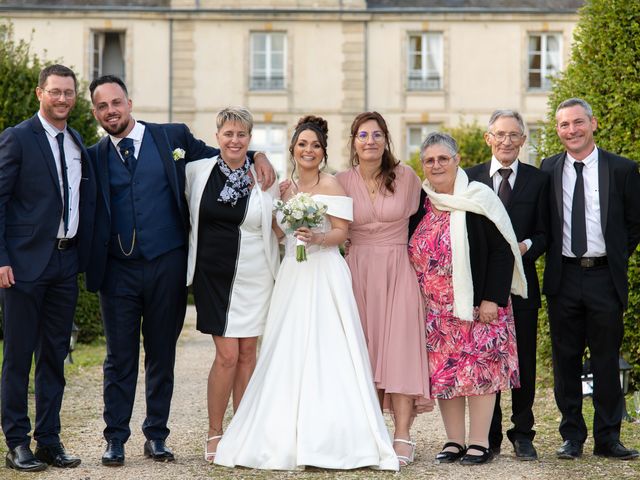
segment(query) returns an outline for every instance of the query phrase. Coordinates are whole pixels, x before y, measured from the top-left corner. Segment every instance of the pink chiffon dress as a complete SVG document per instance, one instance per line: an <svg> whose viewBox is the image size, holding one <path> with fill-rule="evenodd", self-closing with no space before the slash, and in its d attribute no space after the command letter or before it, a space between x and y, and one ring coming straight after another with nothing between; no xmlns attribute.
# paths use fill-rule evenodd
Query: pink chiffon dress
<svg viewBox="0 0 640 480"><path fill-rule="evenodd" d="M401 164L396 167L395 193L380 191L372 202L357 166L339 174L337 178L349 196L353 199L354 217L349 233L351 244L346 260L351 272L355 297L366 340L376 388L387 393L398 393L413 396L417 405L430 405L427 358L425 344L424 312L419 286L408 256L408 218L418 210L421 184L416 174L407 166ZM386 396L384 408L390 409L390 402Z"/></svg>
<svg viewBox="0 0 640 480"><path fill-rule="evenodd" d="M514 320L510 301L507 307L498 308L498 320L489 324L461 320L453 315L452 264L449 211L436 214L427 198L425 205L426 213L410 239L409 252L425 302L427 312L426 317L427 347L429 364L430 392L433 398L448 399L456 397L488 394L520 387ZM477 307L473 313L477 317Z"/></svg>

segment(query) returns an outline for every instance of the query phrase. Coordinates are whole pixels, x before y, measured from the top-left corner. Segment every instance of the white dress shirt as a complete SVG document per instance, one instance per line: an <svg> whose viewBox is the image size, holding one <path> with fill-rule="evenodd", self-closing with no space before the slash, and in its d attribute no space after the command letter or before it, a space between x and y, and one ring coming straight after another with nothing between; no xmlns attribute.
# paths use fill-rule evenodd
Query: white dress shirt
<svg viewBox="0 0 640 480"><path fill-rule="evenodd" d="M135 121L133 129L129 133L126 137L121 138L110 135L110 139L116 150L120 156L121 160L124 161L118 147L119 142L124 138L130 138L133 140L134 150L134 155L136 159L138 158L145 130L145 125L134 120Z"/></svg>
<svg viewBox="0 0 640 480"><path fill-rule="evenodd" d="M599 182L598 171L598 148L594 149L582 162L584 166L583 171L585 202L587 250L583 257L600 257L606 255L606 247L602 230L600 211ZM573 164L577 161L567 152L563 168L562 186L563 192L563 237L562 256L575 257L571 249L571 216L574 190L577 177L577 173Z"/></svg>
<svg viewBox="0 0 640 480"><path fill-rule="evenodd" d="M67 168L67 174L69 189L69 221L67 234L65 236L64 227L64 211L62 214L57 234L57 238L72 238L77 234L79 222L79 209L80 185L82 173L81 154L81 149L74 141L65 125L65 130L59 130L51 124L38 111L38 116L43 126L52 151L56 166L58 176L61 199L64 205L63 182L59 145L56 137L61 131L64 135L64 139L63 146Z"/></svg>
<svg viewBox="0 0 640 480"><path fill-rule="evenodd" d="M509 167L505 167L497 160L496 156L492 156L490 167L489 174L493 182L493 188L496 194L498 194L500 185L503 178L499 171L501 168L511 168L512 172L508 178L508 181L513 191L519 165L519 161L517 158ZM522 241L526 246L527 250L532 246L532 240L527 238Z"/></svg>

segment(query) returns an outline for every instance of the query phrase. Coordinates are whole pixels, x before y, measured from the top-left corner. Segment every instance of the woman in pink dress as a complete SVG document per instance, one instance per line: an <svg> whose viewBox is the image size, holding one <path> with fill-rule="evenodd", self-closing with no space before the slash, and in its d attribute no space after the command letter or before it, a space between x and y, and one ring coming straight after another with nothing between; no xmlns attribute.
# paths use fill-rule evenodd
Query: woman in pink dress
<svg viewBox="0 0 640 480"><path fill-rule="evenodd" d="M490 188L479 182L469 182L464 171L458 167L460 159L456 141L447 134L431 133L421 147L421 158L426 178L421 210L413 219L409 251L425 301L428 358L431 395L438 400L448 439L436 460L441 463L451 463L461 458L461 464L472 465L487 463L492 457L488 437L497 391L520 387L513 316L510 300L510 291L526 297L526 285L518 244L507 213L499 199ZM469 425L468 447L465 447L465 405L469 405Z"/></svg>
<svg viewBox="0 0 640 480"><path fill-rule="evenodd" d="M426 351L424 318L420 291L407 252L409 217L419 209L420 181L412 169L397 161L391 151L391 142L385 119L376 112L366 112L357 116L351 126L351 158L352 168L337 175L338 180L353 201L353 220L349 229L350 246L346 260L351 271L354 292L365 335L376 386L382 406L393 411L395 424L394 447L402 467L413 461L415 446L410 437L410 425L415 414L432 409L433 403L429 398L428 371Z"/></svg>

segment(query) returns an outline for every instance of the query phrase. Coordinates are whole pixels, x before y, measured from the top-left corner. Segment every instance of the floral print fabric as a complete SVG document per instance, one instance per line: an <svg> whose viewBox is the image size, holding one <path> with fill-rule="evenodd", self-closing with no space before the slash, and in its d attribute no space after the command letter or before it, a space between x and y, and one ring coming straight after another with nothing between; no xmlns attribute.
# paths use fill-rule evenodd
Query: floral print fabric
<svg viewBox="0 0 640 480"><path fill-rule="evenodd" d="M506 307L498 309L498 320L489 324L480 323L477 319L477 307L473 310L476 321L470 322L458 319L453 314L453 298L450 223L450 212L435 213L428 198L425 203L426 214L416 229L409 243L409 254L417 275L426 308L426 341L428 356L431 397L449 399L453 397L489 394L520 386L515 333L511 303Z"/></svg>

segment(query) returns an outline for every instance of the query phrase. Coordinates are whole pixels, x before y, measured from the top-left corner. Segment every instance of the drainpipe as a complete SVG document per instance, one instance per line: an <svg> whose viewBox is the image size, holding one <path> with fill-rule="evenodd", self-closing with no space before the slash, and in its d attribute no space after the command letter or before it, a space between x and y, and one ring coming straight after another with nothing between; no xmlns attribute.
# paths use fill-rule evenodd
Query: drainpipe
<svg viewBox="0 0 640 480"><path fill-rule="evenodd" d="M173 51L174 47L173 36L173 18L169 18L169 67L168 90L168 122L171 123L172 121L173 105Z"/></svg>

